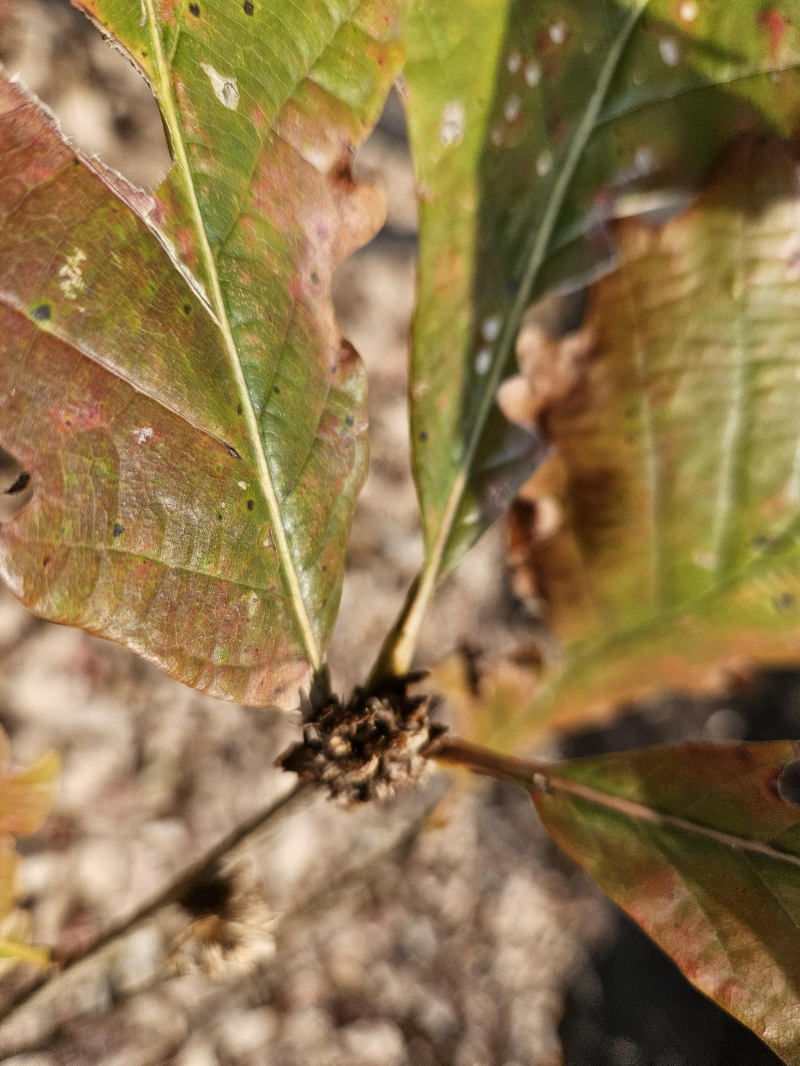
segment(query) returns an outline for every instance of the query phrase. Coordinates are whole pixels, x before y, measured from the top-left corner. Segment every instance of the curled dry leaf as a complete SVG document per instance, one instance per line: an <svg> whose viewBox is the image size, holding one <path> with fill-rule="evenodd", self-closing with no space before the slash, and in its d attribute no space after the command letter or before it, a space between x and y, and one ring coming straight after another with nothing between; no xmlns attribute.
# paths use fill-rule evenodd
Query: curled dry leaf
<svg viewBox="0 0 800 1066"><path fill-rule="evenodd" d="M564 400L574 392L584 375L586 365L595 345L594 332L587 327L560 338L552 338L538 321L532 319L523 323L516 344L516 357L520 373L505 380L498 389L497 402L504 415L511 421L531 430L540 429L540 418L546 410Z"/></svg>
<svg viewBox="0 0 800 1066"><path fill-rule="evenodd" d="M414 473L421 502L428 572L446 574L514 495L523 478L543 457L533 435L513 434L494 401L499 384L513 371L513 350L528 307L543 292L591 275L613 255L607 220L640 211L673 208L698 187L719 151L743 130L771 130L782 136L793 133L800 118L800 29L787 4L777 49L764 20L764 0L704 0L691 20L674 0L554 0L416 0L403 31L409 57L404 72L404 90L420 200L419 296L414 323L410 392ZM531 406L541 405L538 382ZM568 383L553 379L544 391Z"/></svg>
<svg viewBox="0 0 800 1066"><path fill-rule="evenodd" d="M691 210L659 227L631 218L616 225L619 269L590 286L586 325L580 334L540 346L558 366L558 344L587 345L585 362L572 388L538 407L538 419L555 450L522 491L511 512L509 539L513 585L519 597L533 606L542 603L565 648L564 669L516 719L519 730L605 713L623 700L639 697L660 687L711 688L746 673L750 663L786 663L800 656L800 568L796 533L800 512L800 389L796 306L800 300L800 203L793 150L774 140L744 137L725 156Z"/></svg>

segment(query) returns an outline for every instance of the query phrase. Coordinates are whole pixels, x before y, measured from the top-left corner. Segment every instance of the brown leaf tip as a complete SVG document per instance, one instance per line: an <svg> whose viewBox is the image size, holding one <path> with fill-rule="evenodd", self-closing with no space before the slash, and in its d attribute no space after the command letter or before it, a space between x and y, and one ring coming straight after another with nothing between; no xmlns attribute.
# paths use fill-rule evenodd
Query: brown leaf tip
<svg viewBox="0 0 800 1066"><path fill-rule="evenodd" d="M276 763L283 768L296 773L303 782L327 785L332 797L349 804L384 799L392 795L398 787L419 782L428 774L431 763L424 751L447 729L429 718L437 700L427 695L409 696L409 689L427 675L423 672L390 679L369 691L357 688L346 705L335 696L316 708L313 703L306 709L303 741L293 744Z"/></svg>
<svg viewBox="0 0 800 1066"><path fill-rule="evenodd" d="M212 980L221 980L229 976L249 973L262 961L274 954L274 939L271 931L276 917L268 906L259 887L254 883L249 867L243 863L228 870L217 869L192 885L179 903L192 919L189 925L176 939L167 962L167 968L177 973L199 971Z"/></svg>

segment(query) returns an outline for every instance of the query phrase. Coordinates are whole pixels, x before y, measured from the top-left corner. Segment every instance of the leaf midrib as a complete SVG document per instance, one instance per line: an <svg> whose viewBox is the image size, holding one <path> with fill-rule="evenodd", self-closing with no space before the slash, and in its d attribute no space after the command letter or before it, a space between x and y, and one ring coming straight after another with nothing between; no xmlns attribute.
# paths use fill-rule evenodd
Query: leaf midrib
<svg viewBox="0 0 800 1066"><path fill-rule="evenodd" d="M459 471L468 477L486 421L493 405L507 359L515 342L520 324L539 274L548 252L551 239L577 167L595 127L626 46L650 0L635 0L635 4L608 54L595 88L573 136L562 168L554 185L528 258L528 263L512 308L505 321L497 346L491 371L487 377L484 393ZM463 491L463 486L457 500L449 500L433 554L438 554L438 570L441 565ZM458 477L450 496L455 494Z"/></svg>
<svg viewBox="0 0 800 1066"><path fill-rule="evenodd" d="M458 465L434 543L422 569L410 590L401 616L383 648L371 675L373 680L386 672L403 673L409 668L421 626L441 575L447 549L472 471L472 465L488 418L495 400L503 372L540 271L547 257L555 228L577 167L587 144L594 131L624 51L650 0L635 0L634 5L607 56L596 85L573 136L562 168L554 184L527 260L527 266L511 310L506 317L494 352L492 366L485 380L484 390L462 458Z"/></svg>
<svg viewBox="0 0 800 1066"><path fill-rule="evenodd" d="M255 458L259 483L267 503L271 529L280 565L284 575L306 655L313 671L319 674L323 665L322 654L302 592L299 576L294 563L280 505L267 460L263 441L225 303L215 257L208 238L184 138L184 133L173 90L170 67L164 52L155 0L143 0L149 24L155 62L155 79L157 94L169 132L177 163L183 175L200 257L210 289L211 301L223 341L235 378L246 427Z"/></svg>
<svg viewBox="0 0 800 1066"><path fill-rule="evenodd" d="M548 773L543 775L547 782L546 788L555 793L564 793L628 818L634 821L671 829L684 833L705 838L739 852L754 854L800 868L800 856L755 839L734 834L679 815L670 814L640 802L609 793L566 777ZM537 788L534 783L533 791L546 799L545 787ZM524 785L530 790L533 784L528 780Z"/></svg>

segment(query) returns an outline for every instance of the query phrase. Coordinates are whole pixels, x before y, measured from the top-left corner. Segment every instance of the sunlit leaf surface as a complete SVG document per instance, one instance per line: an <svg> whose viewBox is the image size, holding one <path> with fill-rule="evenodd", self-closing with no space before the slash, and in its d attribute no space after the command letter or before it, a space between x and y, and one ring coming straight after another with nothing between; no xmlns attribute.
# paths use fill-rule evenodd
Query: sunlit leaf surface
<svg viewBox="0 0 800 1066"><path fill-rule="evenodd" d="M795 744L783 742L764 744L690 744L579 760L536 775L526 774L522 763L512 768L514 776L529 788L543 822L558 843L671 955L691 982L756 1032L790 1065L800 1064L800 764Z"/></svg>
<svg viewBox="0 0 800 1066"><path fill-rule="evenodd" d="M513 352L522 316L534 298L548 287L586 276L612 253L606 219L679 200L697 186L722 147L746 129L792 133L800 116L800 27L791 3L766 5L760 0L625 0L515 0L416 0L405 33L409 57L403 78L420 194L420 292L414 330L411 393L414 469L423 511L428 567L442 573L450 569L512 495L523 474L540 456L534 439L511 431L493 403L499 381L514 369Z"/></svg>
<svg viewBox="0 0 800 1066"><path fill-rule="evenodd" d="M524 493L545 522L538 535L532 523L528 562L566 648L565 671L540 693L528 723L536 723L538 710L564 721L664 686L698 687L755 663L796 661L800 648L800 210L795 157L779 142L743 138L729 150L715 177L688 212L659 229L631 219L618 226L619 269L593 286L583 333L588 349L566 394L546 407L542 416L557 449Z"/></svg>
<svg viewBox="0 0 800 1066"><path fill-rule="evenodd" d="M118 177L80 159L18 88L3 85L0 97L0 441L29 474L33 500L0 531L0 564L8 584L37 612L125 643L188 683L221 697L256 703L289 699L310 665L319 668L338 608L347 534L366 463L365 379L359 358L339 337L330 302L331 275L343 258L376 230L383 212L375 193L354 186L348 174L352 151L376 120L400 60L398 4L391 0L345 0L288 5L254 0L232 4L118 0L84 5L142 68L158 96L176 163L153 199L132 190Z"/></svg>

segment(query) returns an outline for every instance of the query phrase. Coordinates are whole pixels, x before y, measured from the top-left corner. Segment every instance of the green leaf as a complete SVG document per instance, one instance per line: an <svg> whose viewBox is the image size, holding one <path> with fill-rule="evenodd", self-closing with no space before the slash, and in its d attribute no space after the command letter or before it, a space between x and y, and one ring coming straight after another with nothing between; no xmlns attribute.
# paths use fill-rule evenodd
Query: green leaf
<svg viewBox="0 0 800 1066"><path fill-rule="evenodd" d="M800 768L794 743L724 745L690 744L577 760L526 778L538 811L550 834L647 933L672 957L692 983L752 1029L791 1066L800 1063ZM526 775L520 763L512 772L523 784Z"/></svg>
<svg viewBox="0 0 800 1066"><path fill-rule="evenodd" d="M377 193L353 185L348 169L353 150L376 120L402 55L398 37L402 0L312 0L308 3L103 0L84 7L123 46L151 82L164 116L176 164L152 199L98 166L78 159L36 107L11 86L0 89L1 236L0 299L0 441L32 477L33 499L0 533L1 571L19 596L40 614L124 642L182 680L216 696L256 703L291 700L309 664L319 671L338 607L347 535L366 464L365 378L359 358L339 337L329 296L332 274L343 258L376 231L383 214Z"/></svg>
<svg viewBox="0 0 800 1066"><path fill-rule="evenodd" d="M411 599L422 600L472 544L540 456L534 439L514 447L494 401L499 383L513 370L512 353L524 314L538 294L589 274L611 254L604 221L652 205L654 192L695 188L720 149L744 129L794 130L800 113L800 38L778 6L765 11L762 0L714 0L682 5L670 0L548 0L539 4L526 0L417 0L407 23L406 105L420 193L420 275L410 387L414 468L425 528L426 564Z"/></svg>

